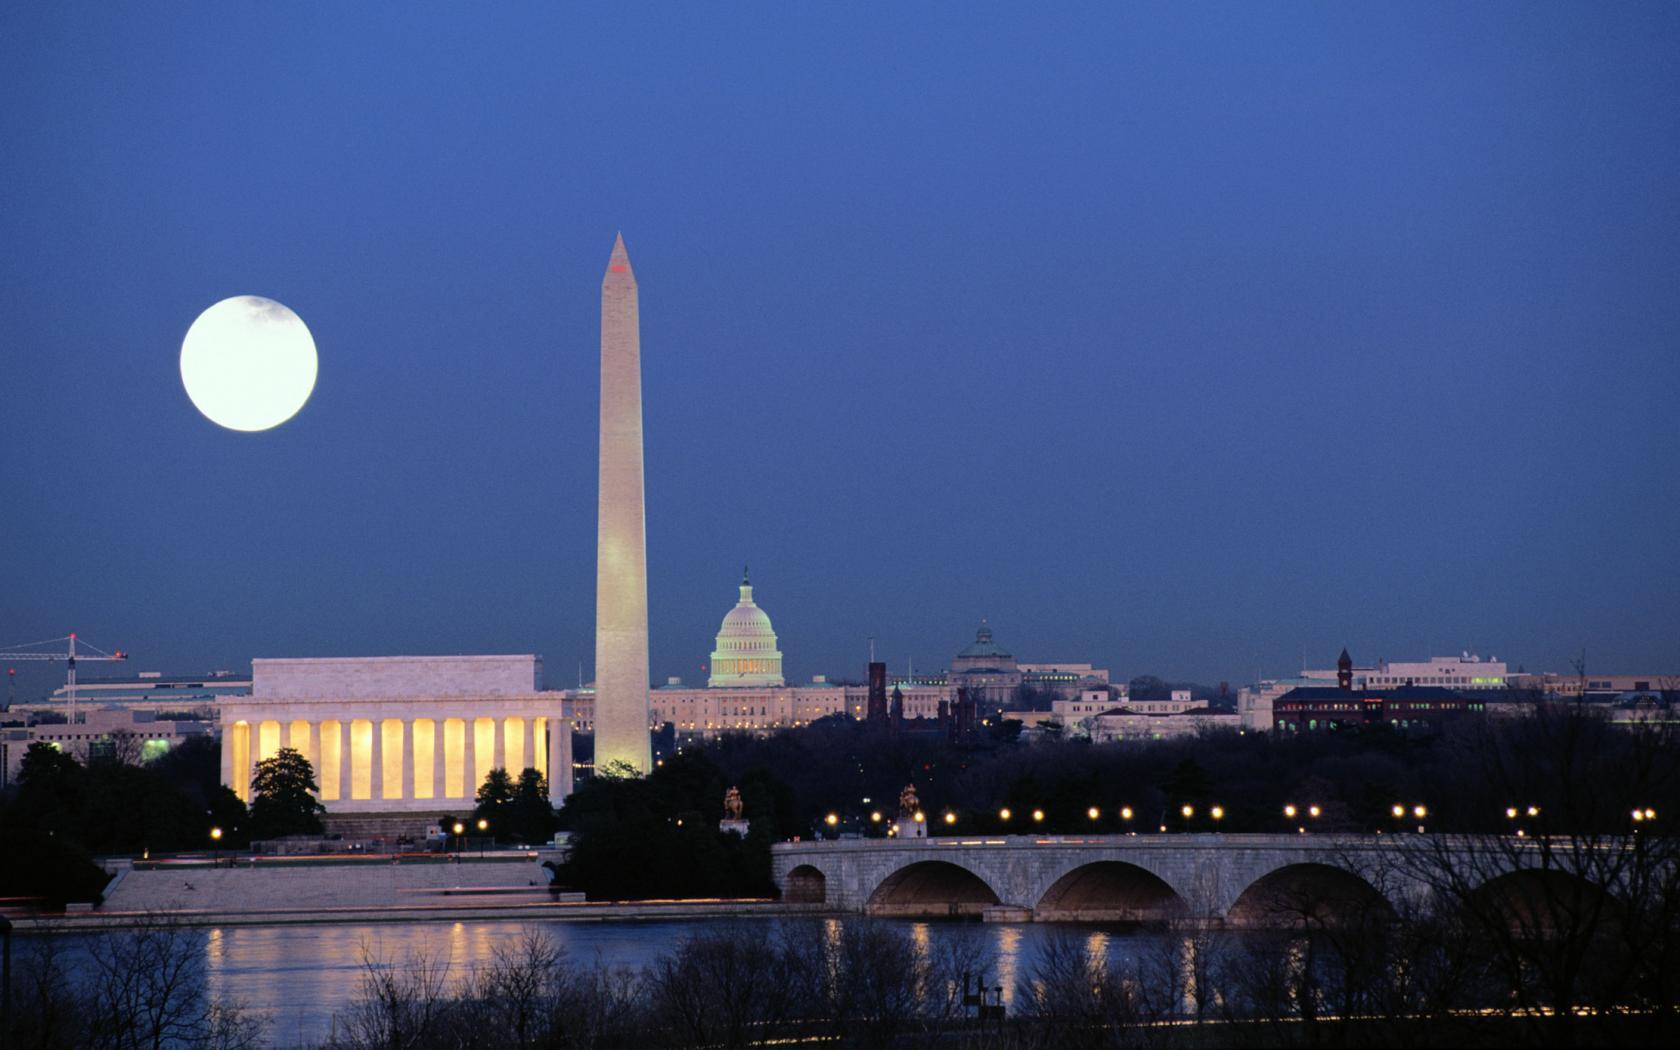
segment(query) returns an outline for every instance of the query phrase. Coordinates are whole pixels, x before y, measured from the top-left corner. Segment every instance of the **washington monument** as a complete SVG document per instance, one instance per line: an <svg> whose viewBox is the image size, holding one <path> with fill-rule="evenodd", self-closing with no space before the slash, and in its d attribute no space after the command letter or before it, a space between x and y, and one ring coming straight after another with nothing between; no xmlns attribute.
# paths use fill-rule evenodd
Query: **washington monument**
<svg viewBox="0 0 1680 1050"><path fill-rule="evenodd" d="M595 668L595 770L600 771L612 762L624 762L643 774L650 772L649 701L649 663L638 291L621 233L613 248L602 286L597 605Z"/></svg>

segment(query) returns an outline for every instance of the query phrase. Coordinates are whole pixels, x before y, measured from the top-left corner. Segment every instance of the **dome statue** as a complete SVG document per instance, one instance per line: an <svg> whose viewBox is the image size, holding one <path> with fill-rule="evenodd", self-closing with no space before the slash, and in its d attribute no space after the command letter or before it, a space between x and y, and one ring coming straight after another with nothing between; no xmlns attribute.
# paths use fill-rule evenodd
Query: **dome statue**
<svg viewBox="0 0 1680 1050"><path fill-rule="evenodd" d="M777 638L768 615L754 603L750 581L744 568L738 604L726 614L716 638L716 648L711 656L709 687L752 687L783 686L782 655L777 646Z"/></svg>

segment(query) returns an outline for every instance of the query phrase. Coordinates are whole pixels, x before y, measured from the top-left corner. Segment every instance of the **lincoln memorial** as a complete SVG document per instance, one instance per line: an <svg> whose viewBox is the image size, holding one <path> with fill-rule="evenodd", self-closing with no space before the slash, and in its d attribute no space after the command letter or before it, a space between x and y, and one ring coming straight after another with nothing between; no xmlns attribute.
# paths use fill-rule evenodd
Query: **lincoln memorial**
<svg viewBox="0 0 1680 1050"><path fill-rule="evenodd" d="M251 696L227 698L221 707L223 781L249 803L255 763L288 746L304 754L315 768L321 799L329 813L403 813L467 807L492 768L505 768L515 780L524 768L535 768L547 777L551 800L557 805L573 790L571 728L562 693L541 690L541 659L533 655L254 659Z"/></svg>

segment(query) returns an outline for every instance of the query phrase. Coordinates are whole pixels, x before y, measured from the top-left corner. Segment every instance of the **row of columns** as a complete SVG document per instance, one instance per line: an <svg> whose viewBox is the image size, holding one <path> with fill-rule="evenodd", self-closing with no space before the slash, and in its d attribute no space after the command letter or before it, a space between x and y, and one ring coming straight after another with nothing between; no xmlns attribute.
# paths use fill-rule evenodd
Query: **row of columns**
<svg viewBox="0 0 1680 1050"><path fill-rule="evenodd" d="M236 719L223 727L222 779L248 802L256 763L289 746L305 755L314 767L323 802L340 804L333 809L354 810L356 802L368 802L373 809L390 808L389 803L472 800L490 769L504 767L515 780L524 768L535 768L548 778L550 799L557 805L570 793L573 780L570 724L562 718L513 716L477 718L354 718L319 720ZM423 764L429 776L415 777Z"/></svg>

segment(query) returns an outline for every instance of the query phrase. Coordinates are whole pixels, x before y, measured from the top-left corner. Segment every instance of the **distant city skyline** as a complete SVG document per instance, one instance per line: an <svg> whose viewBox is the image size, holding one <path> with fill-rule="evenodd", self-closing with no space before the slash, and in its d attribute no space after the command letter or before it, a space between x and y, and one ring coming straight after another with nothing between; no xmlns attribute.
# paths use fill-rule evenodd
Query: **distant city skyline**
<svg viewBox="0 0 1680 1050"><path fill-rule="evenodd" d="M668 12L639 22L615 10L431 11L403 20L370 10L11 8L0 16L0 186L0 336L7 348L0 446L0 646L69 633L133 653L133 670L241 669L253 657L536 652L561 684L594 653L598 304L602 246L622 229L641 284L651 677L698 681L744 562L777 627L789 681L861 672L871 635L892 668L944 666L985 616L1015 652L1211 684L1285 674L1349 648L1361 662L1479 651L1531 669L1661 672L1680 668L1680 431L1667 424L1680 391L1680 111L1680 13L1671 5L1494 5L1342 9L1091 5L1032 12ZM222 431L192 408L176 365L186 327L211 304L236 294L275 298L307 323L320 355L315 391L297 417L260 435Z"/></svg>

